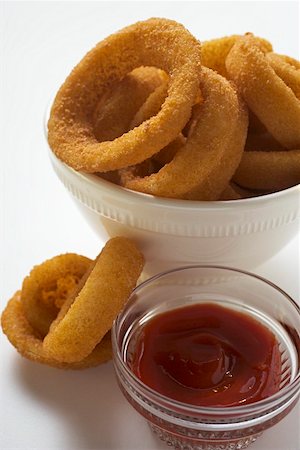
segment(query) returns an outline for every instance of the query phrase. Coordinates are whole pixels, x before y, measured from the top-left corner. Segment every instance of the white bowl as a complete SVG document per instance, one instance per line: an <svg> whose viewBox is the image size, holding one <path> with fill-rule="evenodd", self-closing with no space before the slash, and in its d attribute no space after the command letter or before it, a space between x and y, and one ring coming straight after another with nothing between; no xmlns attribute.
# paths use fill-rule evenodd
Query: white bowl
<svg viewBox="0 0 300 450"><path fill-rule="evenodd" d="M55 172L66 188L72 195L83 216L100 237L105 240L109 237L120 235L132 238L144 254L146 260L145 275L150 276L180 266L192 264L219 264L237 268L252 269L266 261L278 252L295 236L299 229L300 207L300 185L275 193L254 198L230 201L206 202L160 198L126 189L93 175L77 172L62 162L50 150L50 157Z"/></svg>

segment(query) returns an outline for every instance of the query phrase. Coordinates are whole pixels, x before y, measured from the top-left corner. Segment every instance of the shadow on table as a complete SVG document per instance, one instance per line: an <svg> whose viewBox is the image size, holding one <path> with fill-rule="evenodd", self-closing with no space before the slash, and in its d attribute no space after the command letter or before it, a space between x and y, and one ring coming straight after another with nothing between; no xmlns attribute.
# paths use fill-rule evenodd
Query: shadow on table
<svg viewBox="0 0 300 450"><path fill-rule="evenodd" d="M123 448L126 448L127 436L132 450L146 448L137 441L133 440L138 420L141 419L147 433L151 433L143 419L137 416L123 398L117 384L113 370L112 362L95 368L81 371L66 371L55 369L18 358L16 362L15 374L18 379L36 400L44 405L45 409L55 410L66 429L67 442L68 448L89 450L94 449L116 449L121 437L124 444ZM153 436L153 447L162 448L160 443ZM132 413L132 420L127 421Z"/></svg>

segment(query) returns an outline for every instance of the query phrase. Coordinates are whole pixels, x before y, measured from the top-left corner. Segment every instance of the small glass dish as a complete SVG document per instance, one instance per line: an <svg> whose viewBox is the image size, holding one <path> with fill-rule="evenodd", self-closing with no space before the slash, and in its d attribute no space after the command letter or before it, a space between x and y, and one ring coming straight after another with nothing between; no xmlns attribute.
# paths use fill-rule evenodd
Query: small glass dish
<svg viewBox="0 0 300 450"><path fill-rule="evenodd" d="M300 310L298 305L282 290L270 282L256 275L239 270L218 266L193 265L172 270L155 276L138 286L133 292L126 306L113 325L112 334L115 370L120 388L129 402L148 422L155 433L170 446L183 450L209 450L216 449L231 450L247 448L265 430L279 422L291 411L299 398L300 390ZM276 394L251 404L234 407L200 407L176 401L158 393L143 383L131 370L137 339L145 323L154 316L163 312L184 306L207 302L221 305L249 315L269 328L275 335L279 344L282 366L280 388Z"/></svg>

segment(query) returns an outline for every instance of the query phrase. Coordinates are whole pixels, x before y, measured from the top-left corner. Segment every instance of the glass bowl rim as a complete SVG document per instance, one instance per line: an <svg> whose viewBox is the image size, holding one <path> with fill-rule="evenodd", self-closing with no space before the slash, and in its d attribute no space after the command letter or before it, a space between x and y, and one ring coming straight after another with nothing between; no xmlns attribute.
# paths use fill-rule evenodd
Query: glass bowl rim
<svg viewBox="0 0 300 450"><path fill-rule="evenodd" d="M254 413L259 407L264 408L272 405L295 389L298 383L300 388L300 366L298 372L291 384L289 384L274 394L264 399L245 405L230 407L206 407L193 405L175 400L156 391L142 382L128 367L124 362L117 343L117 335L116 328L122 315L122 311L114 321L111 332L113 348L113 360L116 358L127 375L140 388L148 394L162 402L164 406L169 405L188 411L189 415L192 413L197 414L220 414L224 415L245 414ZM248 276L268 285L273 289L277 290L296 310L300 317L300 307L293 299L290 295L274 283L263 277L248 271L226 266L212 264L192 264L174 268L170 270L163 271L151 277L138 285L132 292L128 301L129 302L131 297L137 292L154 281L167 275L178 272L191 269L221 269Z"/></svg>

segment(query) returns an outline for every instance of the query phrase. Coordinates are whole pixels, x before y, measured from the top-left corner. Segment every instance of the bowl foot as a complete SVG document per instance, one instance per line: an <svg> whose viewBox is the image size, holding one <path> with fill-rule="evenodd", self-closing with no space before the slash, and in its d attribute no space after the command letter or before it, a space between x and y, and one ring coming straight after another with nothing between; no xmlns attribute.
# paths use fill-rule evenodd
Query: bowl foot
<svg viewBox="0 0 300 450"><path fill-rule="evenodd" d="M254 443L257 439L262 433L257 434L245 437L241 437L237 439L232 439L224 441L216 440L209 440L195 439L187 437L172 433L157 426L149 422L148 423L150 427L156 436L170 447L172 447L177 450L239 450L247 448L250 444Z"/></svg>

